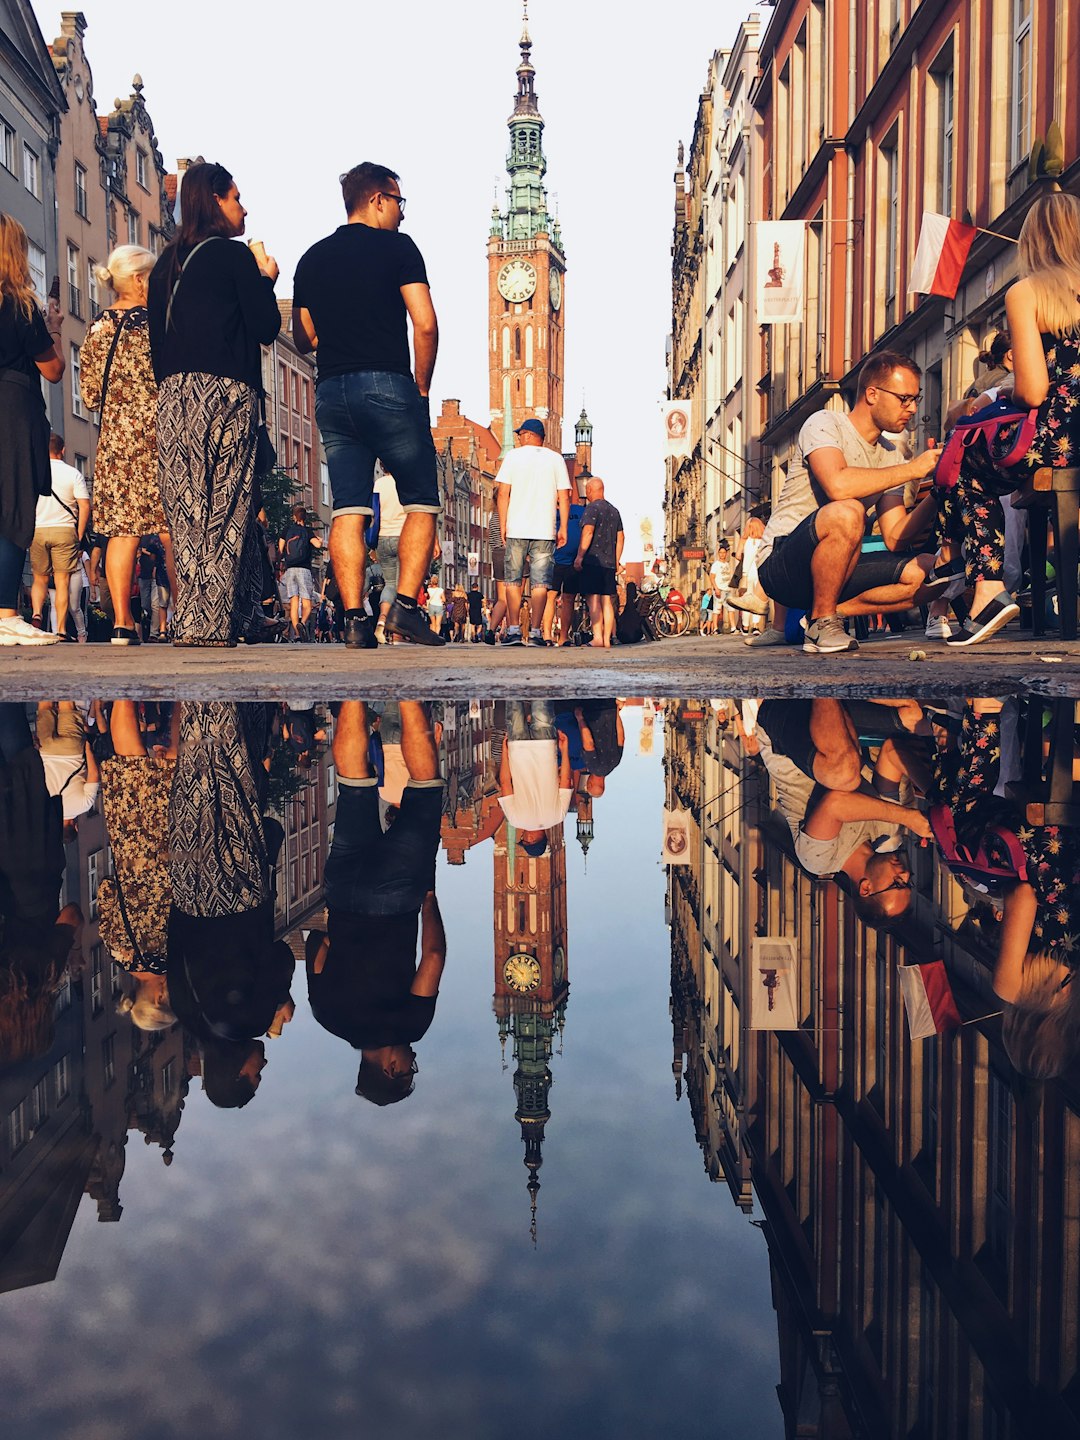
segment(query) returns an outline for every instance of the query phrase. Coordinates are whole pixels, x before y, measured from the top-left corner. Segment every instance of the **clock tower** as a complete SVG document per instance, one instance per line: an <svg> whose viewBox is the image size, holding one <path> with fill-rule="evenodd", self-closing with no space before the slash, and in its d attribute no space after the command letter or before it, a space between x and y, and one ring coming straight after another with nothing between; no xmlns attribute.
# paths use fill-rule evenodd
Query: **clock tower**
<svg viewBox="0 0 1080 1440"><path fill-rule="evenodd" d="M552 1082L550 1062L556 1040L563 1032L568 994L566 869L563 830L559 825L549 831L548 849L542 857L529 857L518 843L515 829L505 823L495 835L494 949L495 971L494 1007L503 1049L510 1038L515 1065L513 1081L517 1103L515 1118L521 1128L534 1242L536 1234L536 1210L545 1126L550 1117L548 1098Z"/></svg>
<svg viewBox="0 0 1080 1440"><path fill-rule="evenodd" d="M565 261L558 218L549 213L544 179L547 167L542 145L544 122L538 109L526 1L514 109L508 121L509 133L507 209L494 205L488 243L489 287L489 371L492 432L503 439L504 450L512 446L512 434L527 417L535 415L545 423L547 446L561 452L563 416Z"/></svg>

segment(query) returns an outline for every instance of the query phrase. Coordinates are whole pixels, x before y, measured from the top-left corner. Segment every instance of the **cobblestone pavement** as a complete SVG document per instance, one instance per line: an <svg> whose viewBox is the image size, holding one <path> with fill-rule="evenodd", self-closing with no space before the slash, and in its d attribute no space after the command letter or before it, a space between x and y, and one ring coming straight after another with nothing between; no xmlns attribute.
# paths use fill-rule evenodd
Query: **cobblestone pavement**
<svg viewBox="0 0 1080 1440"><path fill-rule="evenodd" d="M154 645L135 648L66 645L0 649L0 697L7 699L157 697L310 698L325 700L361 696L377 700L398 697L462 699L538 695L616 695L771 696L817 694L888 695L1008 694L1024 688L1048 695L1080 695L1080 643L1013 632L971 650L953 651L912 631L910 636L870 639L856 655L806 656L797 646L752 650L733 637L689 637L610 650L517 648L459 645L436 649L408 646L352 651L341 646L279 645L200 651Z"/></svg>

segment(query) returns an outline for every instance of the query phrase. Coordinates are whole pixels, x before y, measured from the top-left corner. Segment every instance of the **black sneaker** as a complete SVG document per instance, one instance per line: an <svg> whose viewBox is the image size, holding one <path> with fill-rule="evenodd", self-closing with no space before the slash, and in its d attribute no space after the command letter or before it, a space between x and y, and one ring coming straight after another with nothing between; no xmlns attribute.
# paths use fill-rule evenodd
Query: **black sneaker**
<svg viewBox="0 0 1080 1440"><path fill-rule="evenodd" d="M111 644L119 646L138 646L141 642L138 630L133 627L114 627L111 638Z"/></svg>
<svg viewBox="0 0 1080 1440"><path fill-rule="evenodd" d="M346 617L344 629L344 643L347 648L355 648L376 649L378 645L374 631L374 624L371 618L366 615Z"/></svg>
<svg viewBox="0 0 1080 1440"><path fill-rule="evenodd" d="M964 621L957 635L947 640L946 644L954 649L981 643L1020 615L1020 608L1006 590L995 596L975 615L969 615Z"/></svg>
<svg viewBox="0 0 1080 1440"><path fill-rule="evenodd" d="M484 631L482 638L484 644L494 646L496 640L495 631L488 629Z"/></svg>
<svg viewBox="0 0 1080 1440"><path fill-rule="evenodd" d="M520 631L508 630L505 635L502 643L504 647L513 646L523 646L525 642Z"/></svg>
<svg viewBox="0 0 1080 1440"><path fill-rule="evenodd" d="M938 596L947 589L956 580L965 577L965 566L963 561L953 561L932 570L924 582L922 589L924 596Z"/></svg>
<svg viewBox="0 0 1080 1440"><path fill-rule="evenodd" d="M431 646L443 646L447 642L431 628L425 615L417 608L406 609L396 599L392 604L384 622L384 627L387 632L414 643ZM346 644L350 643L347 632Z"/></svg>

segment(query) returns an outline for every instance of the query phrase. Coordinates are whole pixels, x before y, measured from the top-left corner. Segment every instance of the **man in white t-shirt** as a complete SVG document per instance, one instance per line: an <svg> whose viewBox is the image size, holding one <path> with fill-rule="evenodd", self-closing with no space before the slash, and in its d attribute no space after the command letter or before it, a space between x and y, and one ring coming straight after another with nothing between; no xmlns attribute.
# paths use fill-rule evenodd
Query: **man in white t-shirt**
<svg viewBox="0 0 1080 1440"><path fill-rule="evenodd" d="M499 803L507 822L518 831L517 837L526 854L537 859L547 851L550 829L563 824L574 792L567 737L555 725L554 708L550 700L537 699L530 701L507 701L507 727L499 771Z"/></svg>
<svg viewBox="0 0 1080 1440"><path fill-rule="evenodd" d="M546 430L541 420L529 418L517 429L518 446L504 458L496 477L499 526L505 548L505 576L508 629L504 644L523 645L519 621L525 561L529 563L531 627L530 644L546 645L540 626L554 565L555 546L566 544L570 497L569 474L561 454L545 447Z"/></svg>
<svg viewBox="0 0 1080 1440"><path fill-rule="evenodd" d="M71 701L39 702L37 710L36 735L49 794L62 800L65 840L73 839L79 818L93 809L100 790L100 770L88 738L87 714L83 708Z"/></svg>
<svg viewBox="0 0 1080 1440"><path fill-rule="evenodd" d="M934 554L921 552L934 519L935 505L929 495L910 512L905 509L903 487L910 480L920 481L933 472L940 454L933 445L910 461L903 461L884 432L903 432L918 409L921 371L913 360L891 351L867 359L859 375L857 401L849 414L827 410L811 416L803 425L780 497L775 504L758 556L759 582L766 595L788 608L807 611L805 652L828 653L858 650L857 642L846 635L841 617L903 610L947 587L950 579L934 574ZM861 555L869 511L875 510L886 551Z"/></svg>
<svg viewBox="0 0 1080 1440"><path fill-rule="evenodd" d="M64 440L55 433L50 436L51 492L38 498L34 534L30 549L32 575L32 624L37 629L42 629L42 612L49 586L51 573L55 578L56 633L62 641L66 638L66 622L68 614L70 577L79 569L81 540L90 521L90 496L83 476L76 468L64 463Z"/></svg>

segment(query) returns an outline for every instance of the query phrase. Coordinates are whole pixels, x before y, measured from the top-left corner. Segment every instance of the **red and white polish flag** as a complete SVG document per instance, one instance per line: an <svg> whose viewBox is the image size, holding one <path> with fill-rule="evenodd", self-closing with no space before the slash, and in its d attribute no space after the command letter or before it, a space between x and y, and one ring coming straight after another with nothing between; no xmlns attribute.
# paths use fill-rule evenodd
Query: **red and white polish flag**
<svg viewBox="0 0 1080 1440"><path fill-rule="evenodd" d="M907 1015L910 1036L913 1041L956 1030L961 1024L961 1019L955 1003L943 961L939 960L918 965L898 966L898 973Z"/></svg>
<svg viewBox="0 0 1080 1440"><path fill-rule="evenodd" d="M954 220L947 216L926 211L923 217L919 240L912 267L909 289L914 294L932 294L955 299L971 247L977 233L977 228Z"/></svg>

